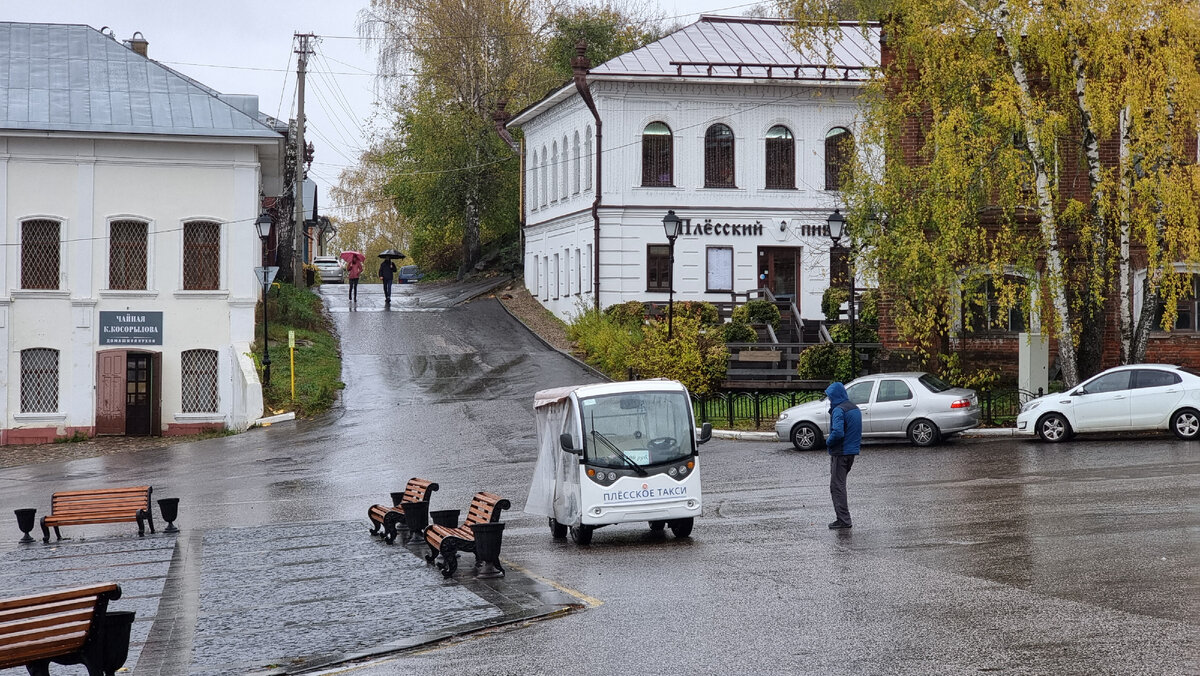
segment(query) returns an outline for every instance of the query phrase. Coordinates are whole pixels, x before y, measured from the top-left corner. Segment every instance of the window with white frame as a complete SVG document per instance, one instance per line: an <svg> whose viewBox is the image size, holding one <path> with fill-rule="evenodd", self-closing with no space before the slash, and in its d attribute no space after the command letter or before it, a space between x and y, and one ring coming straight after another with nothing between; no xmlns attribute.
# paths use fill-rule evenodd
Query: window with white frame
<svg viewBox="0 0 1200 676"><path fill-rule="evenodd" d="M561 166L561 189L560 200L566 200L569 195L569 176L570 162L568 141L565 134L562 139L562 144L563 152Z"/></svg>
<svg viewBox="0 0 1200 676"><path fill-rule="evenodd" d="M669 291L671 287L671 277L672 271L670 261L670 246L665 244L648 244L647 249L647 291Z"/></svg>
<svg viewBox="0 0 1200 676"><path fill-rule="evenodd" d="M592 173L595 160L594 161L592 146L592 131L590 125L585 128L585 135L584 148L585 152L584 165L584 190L591 190L592 186Z"/></svg>
<svg viewBox="0 0 1200 676"><path fill-rule="evenodd" d="M21 289L59 289L61 259L60 238L61 224L57 221L45 219L23 221L21 231Z"/></svg>
<svg viewBox="0 0 1200 676"><path fill-rule="evenodd" d="M187 413L218 412L218 352L214 350L196 349L181 352L181 378L182 412Z"/></svg>
<svg viewBox="0 0 1200 676"><path fill-rule="evenodd" d="M147 255L148 225L144 222L129 220L123 220L110 223L109 252L109 288L121 290L143 290L147 288Z"/></svg>
<svg viewBox="0 0 1200 676"><path fill-rule="evenodd" d="M961 308L962 313L961 326L970 333L1018 333L1026 330L1024 307L1024 299L1028 292L1028 283L1024 278L1008 275L1001 277L990 277L971 285L963 286Z"/></svg>
<svg viewBox="0 0 1200 676"><path fill-rule="evenodd" d="M550 198L548 169L550 164L548 152L546 146L543 145L541 152L541 164L540 168L541 178L541 206L544 207L548 205Z"/></svg>
<svg viewBox="0 0 1200 676"><path fill-rule="evenodd" d="M581 148L579 131L575 131L573 141L572 172L572 193L579 194L581 190Z"/></svg>
<svg viewBox="0 0 1200 676"><path fill-rule="evenodd" d="M1170 330L1174 331L1191 332L1200 331L1200 288L1200 275L1190 274L1185 284L1183 290L1177 295L1175 320ZM1165 313L1165 307L1160 307L1151 330L1158 331L1163 331L1163 321Z"/></svg>
<svg viewBox="0 0 1200 676"><path fill-rule="evenodd" d="M558 186L559 174L559 169L558 167L560 159L557 140L552 143L550 174L550 202L556 202L559 198L559 190Z"/></svg>
<svg viewBox="0 0 1200 676"><path fill-rule="evenodd" d="M843 182L846 177L855 150L854 139L850 131L841 127L836 127L827 132L825 143L825 190L841 190Z"/></svg>
<svg viewBox="0 0 1200 676"><path fill-rule="evenodd" d="M642 138L642 186L653 187L668 187L673 186L673 138L671 130L665 123L656 121L647 125L643 131Z"/></svg>
<svg viewBox="0 0 1200 676"><path fill-rule="evenodd" d="M20 409L22 413L48 413L57 412L59 407L59 350L46 348L33 348L20 351Z"/></svg>
<svg viewBox="0 0 1200 676"><path fill-rule="evenodd" d="M220 224L211 222L198 222L184 223L183 236L183 281L185 290L215 290L219 288L220 264Z"/></svg>
<svg viewBox="0 0 1200 676"><path fill-rule="evenodd" d="M792 133L785 125L775 125L768 131L765 141L765 168L766 174L765 189L792 189L796 188L795 179L795 143Z"/></svg>
<svg viewBox="0 0 1200 676"><path fill-rule="evenodd" d="M538 187L538 154L536 150L532 154L530 163L529 192L529 203L531 210L536 210L539 208Z"/></svg>
<svg viewBox="0 0 1200 676"><path fill-rule="evenodd" d="M711 246L706 249L707 267L707 292L730 292L733 288L733 247Z"/></svg>

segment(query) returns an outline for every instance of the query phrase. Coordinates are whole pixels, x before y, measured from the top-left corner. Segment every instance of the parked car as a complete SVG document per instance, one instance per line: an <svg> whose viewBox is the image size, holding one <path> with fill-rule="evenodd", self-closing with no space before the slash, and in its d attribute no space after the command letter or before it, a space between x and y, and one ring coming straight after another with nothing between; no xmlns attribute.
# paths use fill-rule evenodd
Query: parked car
<svg viewBox="0 0 1200 676"><path fill-rule="evenodd" d="M399 268L398 279L398 283L402 284L409 283L415 283L425 276L420 271L418 265L406 265Z"/></svg>
<svg viewBox="0 0 1200 676"><path fill-rule="evenodd" d="M1043 396L1025 403L1017 419L1017 434L1031 436L1035 434L1045 442L1065 441L1078 432L1170 430L1180 439L1193 440L1200 437L1200 374L1178 366L1161 364L1136 364L1116 367L1103 372L1067 392Z"/></svg>
<svg viewBox="0 0 1200 676"><path fill-rule="evenodd" d="M344 272L339 258L331 256L316 256L313 260L313 264L318 270L322 283L344 283Z"/></svg>
<svg viewBox="0 0 1200 676"><path fill-rule="evenodd" d="M975 390L952 387L935 376L921 372L869 374L850 382L846 387L848 398L862 410L863 438L906 438L917 446L933 445L950 435L979 426L981 410ZM782 412L776 424L776 432L779 439L791 442L798 451L822 448L830 426L829 402L823 398L792 407Z"/></svg>

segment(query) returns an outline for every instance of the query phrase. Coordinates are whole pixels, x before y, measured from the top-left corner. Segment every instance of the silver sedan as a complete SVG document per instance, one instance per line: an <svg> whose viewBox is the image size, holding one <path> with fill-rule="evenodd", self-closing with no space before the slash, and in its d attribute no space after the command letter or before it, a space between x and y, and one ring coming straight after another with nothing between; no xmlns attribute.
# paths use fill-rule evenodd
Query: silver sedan
<svg viewBox="0 0 1200 676"><path fill-rule="evenodd" d="M931 374L920 372L871 374L852 381L846 387L848 398L862 410L863 438L906 438L919 447L937 444L946 436L979 426L981 410L975 390L952 387ZM799 450L809 450L822 447L830 426L829 401L823 399L794 406L782 412L776 424L776 433L780 440L789 441Z"/></svg>

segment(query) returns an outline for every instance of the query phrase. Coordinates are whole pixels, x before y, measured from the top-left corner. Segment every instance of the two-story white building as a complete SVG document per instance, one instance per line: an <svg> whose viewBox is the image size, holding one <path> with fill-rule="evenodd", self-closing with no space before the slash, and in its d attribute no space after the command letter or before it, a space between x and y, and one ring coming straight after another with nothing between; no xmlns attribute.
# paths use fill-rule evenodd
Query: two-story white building
<svg viewBox="0 0 1200 676"><path fill-rule="evenodd" d="M852 151L858 108L856 100L879 59L877 28L864 35L852 24L833 40L832 62L821 52L802 53L790 41L791 21L703 15L700 20L660 40L590 69L585 80L596 114L572 82L512 118L507 125L524 131L525 279L529 291L558 316L567 319L588 305L606 306L632 300L665 303L673 280L676 300L730 301L730 293L766 287L778 297L794 299L803 317L821 317L820 298L828 285L830 262L826 218L840 204L837 191L841 168ZM685 221L675 245L675 263L672 267L662 221L670 209Z"/></svg>
<svg viewBox="0 0 1200 676"><path fill-rule="evenodd" d="M214 428L242 428L262 414L261 388L249 353L255 325L254 312L260 290L253 269L260 264L261 246L255 226L263 196L280 194L283 136L257 111L257 96L224 96L148 58L143 38L123 44L110 35L82 25L0 23L0 313L0 388L0 443L42 442L75 434L179 434Z"/></svg>

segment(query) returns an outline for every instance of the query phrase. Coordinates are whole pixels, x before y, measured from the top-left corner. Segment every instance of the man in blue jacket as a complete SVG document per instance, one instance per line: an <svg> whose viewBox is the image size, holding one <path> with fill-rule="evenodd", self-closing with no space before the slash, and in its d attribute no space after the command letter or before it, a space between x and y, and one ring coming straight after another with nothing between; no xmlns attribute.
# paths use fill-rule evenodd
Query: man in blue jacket
<svg viewBox="0 0 1200 676"><path fill-rule="evenodd" d="M831 460L831 475L830 488L836 519L827 526L831 529L848 529L853 526L847 502L846 479L856 457L860 451L862 428L862 413L853 402L849 401L845 387L839 382L834 382L824 391L830 402L831 425L826 444Z"/></svg>

